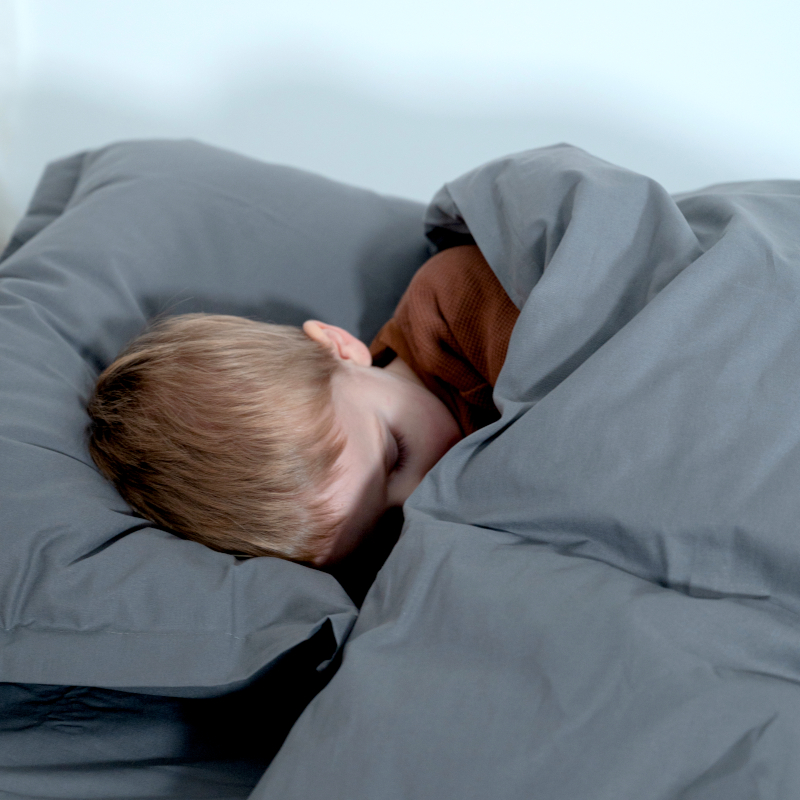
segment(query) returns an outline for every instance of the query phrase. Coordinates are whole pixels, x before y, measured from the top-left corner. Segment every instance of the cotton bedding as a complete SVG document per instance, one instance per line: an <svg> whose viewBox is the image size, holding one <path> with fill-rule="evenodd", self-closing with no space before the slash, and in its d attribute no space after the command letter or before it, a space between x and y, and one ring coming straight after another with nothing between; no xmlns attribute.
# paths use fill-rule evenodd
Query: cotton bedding
<svg viewBox="0 0 800 800"><path fill-rule="evenodd" d="M494 396L503 418L459 443L437 466L405 505L406 528L365 601L332 683L311 702L252 796L259 799L536 798L562 800L794 798L800 796L800 589L800 183L780 181L721 186L672 198L656 183L567 146L501 158L445 186L427 211L428 228L472 235L521 313Z"/></svg>
<svg viewBox="0 0 800 800"><path fill-rule="evenodd" d="M379 195L290 168L266 164L194 142L147 141L122 143L50 164L0 263L0 795L4 797L113 798L246 797L305 703L326 683L357 613L357 596L367 588L299 565L275 559L237 560L155 529L134 515L93 466L86 447L86 397L99 370L155 315L199 311L242 314L257 319L296 324L309 317L325 319L370 338L386 320L414 272L428 256L420 204Z"/></svg>
<svg viewBox="0 0 800 800"><path fill-rule="evenodd" d="M444 186L426 211L427 237L439 247L475 240L520 313L494 394L502 418L461 442L435 467L406 504L404 530L359 609L319 573L265 559L251 561L243 583L230 557L203 551L131 520L102 528L116 501L90 479L73 406L59 423L71 434L63 456L81 463L74 473L52 470L35 500L66 497L59 473L82 503L22 514L11 454L2 461L5 496L18 501L0 527L6 541L11 519L23 584L3 573L6 643L0 654L0 790L10 797L251 797L255 800L363 800L465 798L788 800L800 796L800 531L800 312L800 182L727 184L671 198L657 183L565 145L522 153L491 162ZM255 285L273 313L303 303L285 288L307 285L326 300L309 278L324 247L305 240L324 214L335 215L335 259L325 286L357 286L359 301L341 302L330 319L370 338L423 258L422 209L185 143L132 143L101 151L50 175L0 267L0 283L15 278L1 311L9 342L26 308L41 371L80 384L63 353L77 352L95 370L173 293L241 313L257 313ZM167 591L176 608L130 603L154 583L148 548L189 588L188 575L211 582L186 596ZM137 648L125 660L98 643L97 631L136 625L147 642L168 623L178 626L158 649ZM218 643L208 666L194 663L206 613L215 620L209 642L242 625L252 631L229 652ZM213 256L193 248L194 265L147 261L166 247L173 257L185 241L174 228L204 236ZM290 691L284 727L307 705L265 772L284 732L270 735L271 714ZM89 568L116 554L123 580L115 595ZM45 320L65 344L60 362L35 345L47 338ZM239 762L219 741L238 729L249 743ZM261 273L258 260L278 243L279 256ZM96 281L95 303L70 303ZM20 392L5 387L4 406L16 411ZM4 441L22 441L19 424L3 429ZM227 630L213 608L222 601L231 614ZM73 187L54 200L58 174ZM43 291L54 270L62 294ZM260 627L246 607L254 602L265 619ZM48 692L58 699L57 714L47 716ZM239 209L262 209L242 226ZM57 642L59 658L44 658L49 641ZM138 237L124 234L133 212ZM243 233L257 239L239 249Z"/></svg>

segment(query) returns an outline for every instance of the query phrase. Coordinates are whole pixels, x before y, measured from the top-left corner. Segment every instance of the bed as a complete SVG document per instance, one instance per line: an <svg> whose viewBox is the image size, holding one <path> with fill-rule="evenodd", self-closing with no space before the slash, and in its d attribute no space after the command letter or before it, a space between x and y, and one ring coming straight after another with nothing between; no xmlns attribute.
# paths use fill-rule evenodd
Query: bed
<svg viewBox="0 0 800 800"><path fill-rule="evenodd" d="M800 590L800 313L800 182L727 184L672 197L653 181L564 145L501 157L447 184L426 207L189 142L118 143L50 165L0 262L0 614L0 793L9 798L218 798L359 800L481 798L745 800L800 797ZM132 513L92 467L86 451L84 401L95 374L156 314L209 310L292 324L316 316L369 339L386 320L413 273L436 248L476 242L521 314L494 394L502 419L460 442L430 473L405 505L402 533L374 579L364 584L274 559L237 560L153 528Z"/></svg>

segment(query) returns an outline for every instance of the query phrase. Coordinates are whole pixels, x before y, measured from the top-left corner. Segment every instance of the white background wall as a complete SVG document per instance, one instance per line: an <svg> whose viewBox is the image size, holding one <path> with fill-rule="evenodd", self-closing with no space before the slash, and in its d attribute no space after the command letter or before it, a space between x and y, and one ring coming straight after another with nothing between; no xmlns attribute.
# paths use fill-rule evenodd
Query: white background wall
<svg viewBox="0 0 800 800"><path fill-rule="evenodd" d="M654 176L673 192L721 181L768 177L800 177L800 4L787 0L673 0L656 5L640 0L492 0L335 0L0 0L0 216L6 225L23 210L43 165L55 157L124 137L191 136L269 160L300 166L378 190L427 200L441 183L495 155L567 140L614 162Z"/></svg>

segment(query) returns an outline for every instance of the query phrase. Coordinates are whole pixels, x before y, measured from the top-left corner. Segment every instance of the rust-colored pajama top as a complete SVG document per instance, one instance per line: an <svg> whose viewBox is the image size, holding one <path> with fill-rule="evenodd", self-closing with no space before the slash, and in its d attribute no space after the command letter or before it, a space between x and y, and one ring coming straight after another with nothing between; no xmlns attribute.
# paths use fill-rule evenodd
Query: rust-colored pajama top
<svg viewBox="0 0 800 800"><path fill-rule="evenodd" d="M397 355L417 374L426 386L446 404L466 435L498 419L499 413L492 401L492 391L504 362L511 333L519 313L476 246L464 245L445 250L432 257L418 270L398 305L393 317L381 329L369 347L375 366L385 366Z"/></svg>

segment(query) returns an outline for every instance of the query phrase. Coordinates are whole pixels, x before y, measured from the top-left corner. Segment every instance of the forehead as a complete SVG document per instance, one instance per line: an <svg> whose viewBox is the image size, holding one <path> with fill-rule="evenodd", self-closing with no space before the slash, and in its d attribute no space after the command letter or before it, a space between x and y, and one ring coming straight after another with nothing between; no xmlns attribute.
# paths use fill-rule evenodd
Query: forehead
<svg viewBox="0 0 800 800"><path fill-rule="evenodd" d="M334 477L325 492L325 498L333 515L343 520L335 535L334 549L352 546L373 527L386 507L388 431L371 388L371 380L341 381L333 390L335 427L343 442L343 448L334 466Z"/></svg>
<svg viewBox="0 0 800 800"><path fill-rule="evenodd" d="M386 431L383 417L369 382L352 382L334 385L332 410L335 430L342 440L343 446L337 462L337 470L343 478L350 482L376 470L377 465L385 472Z"/></svg>
<svg viewBox="0 0 800 800"><path fill-rule="evenodd" d="M326 493L326 497L331 513L338 522L316 564L321 565L335 562L352 552L373 529L386 509L386 490L385 475L377 471L370 472L359 468L352 470L346 467L336 477Z"/></svg>

